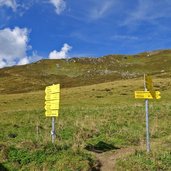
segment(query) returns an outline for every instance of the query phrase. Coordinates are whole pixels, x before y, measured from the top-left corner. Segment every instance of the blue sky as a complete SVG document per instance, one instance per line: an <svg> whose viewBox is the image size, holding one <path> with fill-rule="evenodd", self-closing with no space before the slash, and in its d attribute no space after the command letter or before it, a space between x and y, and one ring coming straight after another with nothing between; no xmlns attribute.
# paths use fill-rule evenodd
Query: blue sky
<svg viewBox="0 0 171 171"><path fill-rule="evenodd" d="M146 51L171 48L171 0L87 0L0 0L0 67L24 64L44 58L57 59L62 58L88 56L96 57L110 54L133 54Z"/></svg>

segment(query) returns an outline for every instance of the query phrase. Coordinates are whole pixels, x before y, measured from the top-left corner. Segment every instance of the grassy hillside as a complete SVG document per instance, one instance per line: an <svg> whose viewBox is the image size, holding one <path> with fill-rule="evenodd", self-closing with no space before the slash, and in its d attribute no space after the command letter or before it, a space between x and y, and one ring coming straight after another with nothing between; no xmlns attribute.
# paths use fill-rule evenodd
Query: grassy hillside
<svg viewBox="0 0 171 171"><path fill-rule="evenodd" d="M1 115L0 134L0 167L12 170L59 170L63 171L74 170L99 170L106 163L101 163L101 159L98 158L98 151L106 158L109 150L114 157L123 149L135 149L128 155L124 154L115 161L109 160L115 164L114 167L117 170L171 170L171 135L170 137L171 129L171 78L154 78L155 89L161 91L162 99L157 101L150 101L150 125L152 153L148 156L145 151L145 124L144 101L134 99L134 90L143 90L143 77L140 78L121 80L111 82L71 88L63 88L61 94L61 105L60 114L56 122L56 127L57 137L55 145L51 145L50 129L51 131L51 119L44 116L44 92L41 91L18 94L0 95L0 111Z"/></svg>
<svg viewBox="0 0 171 171"><path fill-rule="evenodd" d="M55 83L60 83L64 88L69 87L74 87L86 85L91 85L99 83L108 82L116 80L133 78L137 78L141 76L145 73L147 73L161 77L171 77L171 50L164 50L160 51L148 52L135 55L110 55L98 58L74 58L67 60L42 60L28 65L22 66L18 66L0 69L0 94L11 93L17 93L35 91L44 89L46 85L49 85Z"/></svg>
<svg viewBox="0 0 171 171"><path fill-rule="evenodd" d="M130 56L124 55L110 55L99 58L74 58L67 60L43 60L24 66L18 66L0 69L0 157L0 170L41 170L77 171L98 170L131 170L135 171L148 170L171 170L171 126L171 50L148 52ZM150 123L151 153L146 155L145 144L145 120L144 101L134 99L134 90L143 90L143 73L151 74L153 78L155 90L161 91L161 100L150 100ZM62 86L61 97L60 114L56 121L56 131L57 135L55 144L51 145L51 118L46 118L44 108L44 86L59 82Z"/></svg>

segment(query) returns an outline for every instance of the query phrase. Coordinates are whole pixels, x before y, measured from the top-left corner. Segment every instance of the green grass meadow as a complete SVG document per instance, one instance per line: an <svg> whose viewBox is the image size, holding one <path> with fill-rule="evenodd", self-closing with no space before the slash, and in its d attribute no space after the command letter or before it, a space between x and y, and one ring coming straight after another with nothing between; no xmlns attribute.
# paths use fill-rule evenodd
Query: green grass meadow
<svg viewBox="0 0 171 171"><path fill-rule="evenodd" d="M44 104L44 91L38 91L27 93L0 95L0 112L1 116L0 121L0 170L5 169L14 171L21 170L25 171L27 170L46 171L53 170L66 171L99 170L99 163L94 154L86 149L87 146L96 146L100 143L104 143L112 146L114 154L120 149L125 148L134 148L135 152L130 155L118 159L115 166L116 170L131 170L135 171L148 170L171 170L171 82L171 78L154 78L154 89L161 91L161 100L150 100L149 104L150 122L150 127L151 153L147 155L146 150L145 117L145 111L144 100L138 100L134 98L134 91L139 90L143 90L143 78L117 81L86 86L70 88L65 88L61 89L61 100L59 117L56 120L56 140L55 144L51 144L51 118L45 117Z"/></svg>

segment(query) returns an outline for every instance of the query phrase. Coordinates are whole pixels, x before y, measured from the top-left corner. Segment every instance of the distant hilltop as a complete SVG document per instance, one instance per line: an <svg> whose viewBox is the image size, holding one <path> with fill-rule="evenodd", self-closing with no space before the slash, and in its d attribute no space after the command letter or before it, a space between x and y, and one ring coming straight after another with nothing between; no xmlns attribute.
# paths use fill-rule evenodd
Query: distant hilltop
<svg viewBox="0 0 171 171"><path fill-rule="evenodd" d="M50 85L54 83L60 83L62 87L73 87L87 85L95 84L123 79L128 79L141 77L144 73L148 73L153 75L157 77L171 77L171 50L157 50L155 51L145 52L133 55L109 55L97 58L83 57L85 58L72 58L67 60L65 59L55 59L51 60L49 59L45 59L26 65L20 66L16 66L0 69L0 77L1 81L0 86L0 90L1 94L6 93L19 93L32 91L43 90L45 86Z"/></svg>

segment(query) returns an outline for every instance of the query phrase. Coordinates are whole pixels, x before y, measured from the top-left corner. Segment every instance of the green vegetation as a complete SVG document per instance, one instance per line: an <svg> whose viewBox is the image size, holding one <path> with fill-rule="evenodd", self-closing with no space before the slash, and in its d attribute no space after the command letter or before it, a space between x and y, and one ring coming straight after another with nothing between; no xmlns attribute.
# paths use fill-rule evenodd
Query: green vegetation
<svg viewBox="0 0 171 171"><path fill-rule="evenodd" d="M152 152L150 155L146 154L146 152L142 151L136 151L135 154L132 155L128 157L118 161L117 166L117 170L123 170L123 168L126 170L134 170L139 171L144 170L148 171L157 170L171 170L171 152L167 151L160 151Z"/></svg>
<svg viewBox="0 0 171 171"><path fill-rule="evenodd" d="M1 141L0 148L0 163L10 170L57 170L76 170L91 170L93 167L98 169L99 164L92 152L86 150L87 145L96 147L100 142L102 145L98 147L103 151L103 143L107 144L113 148L112 150L117 152L120 148L129 147L133 147L138 150L127 159L121 159L116 162L116 167L121 170L124 168L137 170L137 168L141 170L160 168L170 170L170 148L171 140L170 136L171 128L171 106L169 102L171 100L170 79L154 79L156 88L161 89L164 87L161 93L163 98L159 101L150 101L150 124L152 147L152 154L148 157L145 152L145 123L144 104L143 100L135 100L133 94L135 90L142 90L143 81L136 79L112 82L68 89L62 89L61 98L61 106L60 115L56 122L57 139L55 145L51 145L50 129L51 131L51 119L45 117L43 108L44 104L44 92L41 91L22 94L0 95L1 109L1 114L0 137ZM158 152L159 146L161 151Z"/></svg>
<svg viewBox="0 0 171 171"><path fill-rule="evenodd" d="M171 55L170 51L159 52L152 54L145 53L134 56L111 56L95 59L70 59L68 63L63 60L45 60L30 65L1 69L0 72L0 90L2 93L0 96L0 112L1 116L0 121L0 170L5 168L8 170L59 170L63 171L88 170L99 170L101 165L97 158L97 152L102 152L111 151L113 155L117 154L122 149L136 149L130 154L119 157L115 162L115 170L171 170L171 126L171 78L170 80L171 72ZM145 120L144 101L134 99L134 90L143 90L143 72L150 72L153 76L154 88L161 91L161 100L150 100L150 132L152 152L148 155L145 149ZM44 110L44 90L45 86L59 81L66 88L62 88L61 93L61 97L60 114L56 121L56 133L57 135L55 144L51 144L51 118L45 117ZM60 70L60 74L56 71L56 66ZM116 71L121 75L116 75ZM16 92L25 92L16 94ZM78 84L78 87L73 87Z"/></svg>
<svg viewBox="0 0 171 171"><path fill-rule="evenodd" d="M63 88L70 87L75 87L89 85L123 79L136 78L140 78L145 73L162 77L171 77L171 50L164 50L162 51L156 51L147 53L143 53L135 55L110 55L99 58L74 58L67 60L42 60L28 65L22 66L18 66L0 69L0 92L4 94L5 93L15 93L28 92L40 90L44 90L45 86L56 83L60 83Z"/></svg>
<svg viewBox="0 0 171 171"><path fill-rule="evenodd" d="M13 163L13 168L10 169L14 169L19 170L17 169L26 170L33 170L31 169L38 170L57 170L56 167L60 170L88 170L89 168L88 166L93 162L89 155L84 153L80 151L74 151L69 148L70 147L64 146L60 146L48 144L47 145L40 148L40 147L35 150L36 151L31 151L30 149L18 148L10 147L7 152L7 154L8 162L5 162L5 166L10 168L12 163Z"/></svg>

